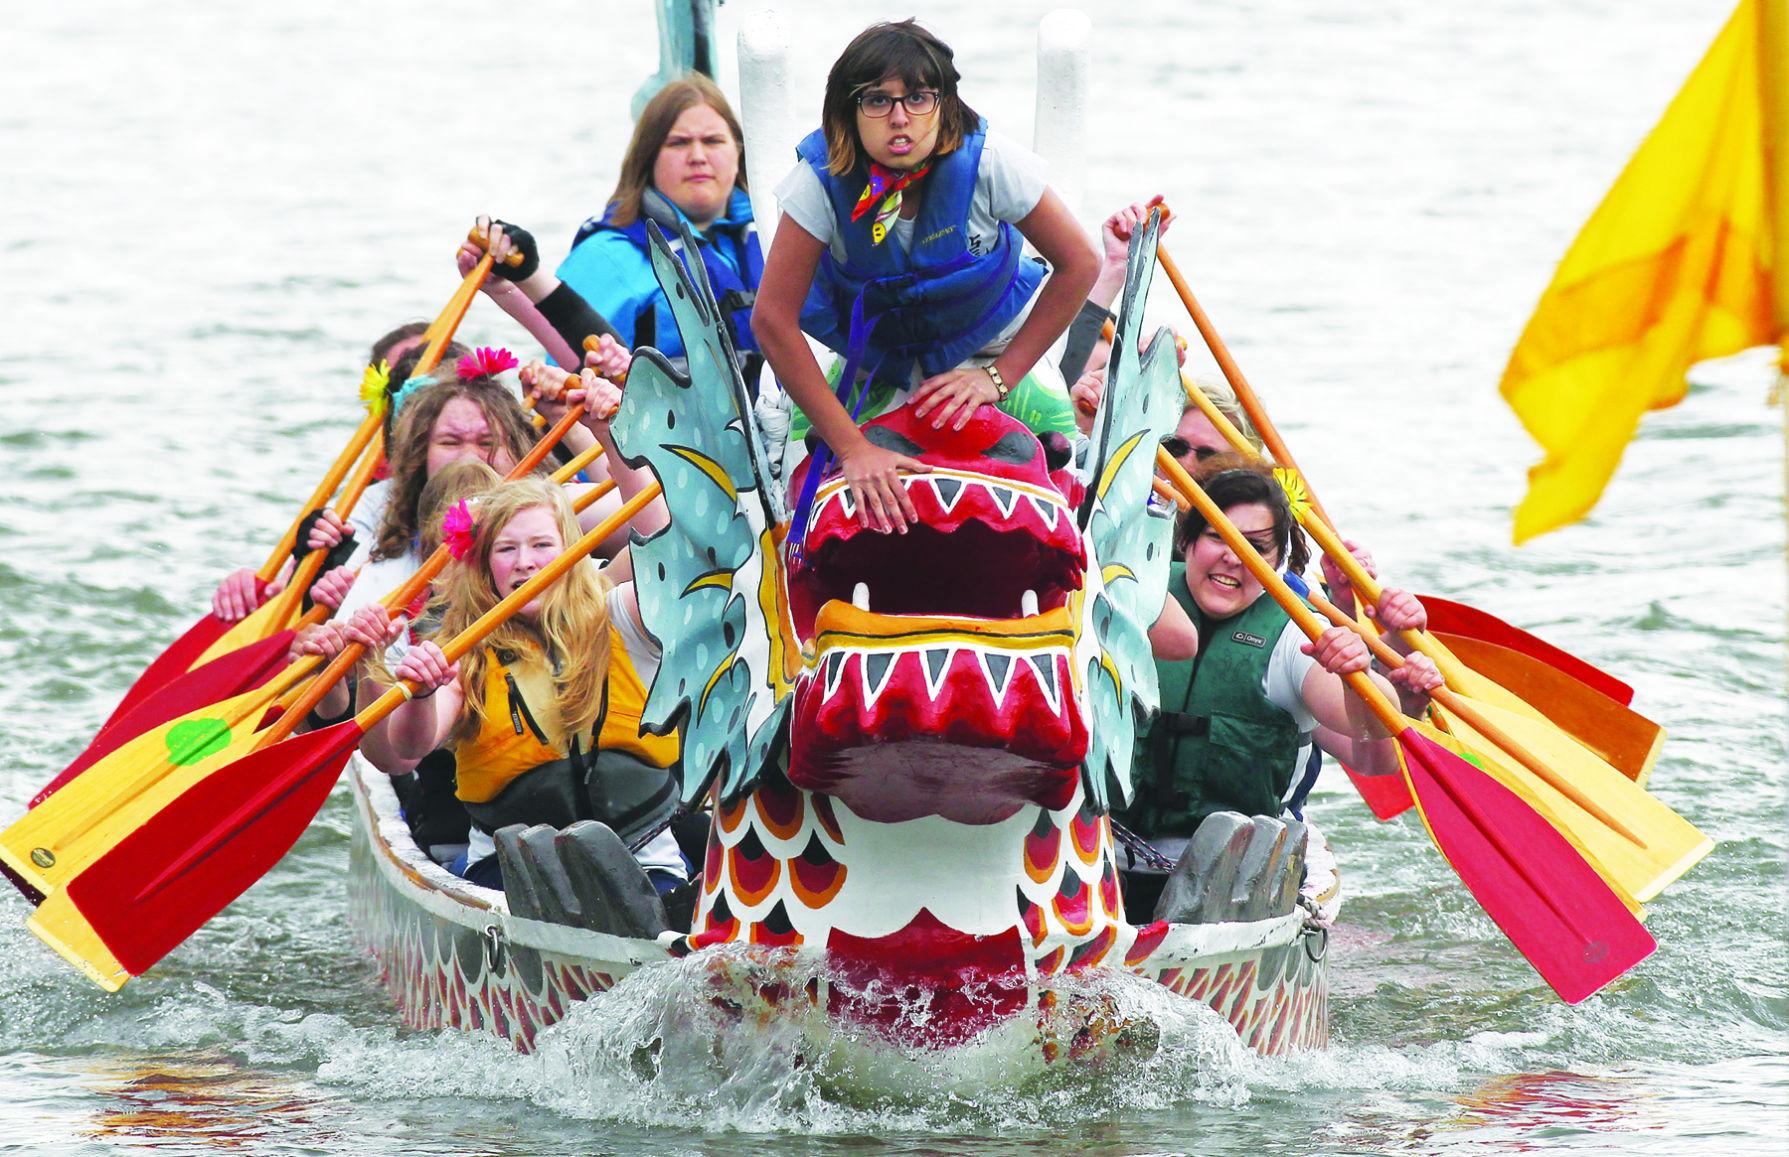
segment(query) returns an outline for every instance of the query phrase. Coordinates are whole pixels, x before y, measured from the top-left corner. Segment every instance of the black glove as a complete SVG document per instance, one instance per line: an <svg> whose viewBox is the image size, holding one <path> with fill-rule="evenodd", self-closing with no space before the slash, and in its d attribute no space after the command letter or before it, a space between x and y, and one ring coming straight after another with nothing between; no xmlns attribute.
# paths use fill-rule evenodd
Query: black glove
<svg viewBox="0 0 1789 1157"><path fill-rule="evenodd" d="M531 233L521 227L498 220L493 220L493 226L501 226L522 258L520 265L512 265L502 262L495 263L491 271L501 279L512 282L519 282L526 279L538 270L540 263L538 245Z"/></svg>

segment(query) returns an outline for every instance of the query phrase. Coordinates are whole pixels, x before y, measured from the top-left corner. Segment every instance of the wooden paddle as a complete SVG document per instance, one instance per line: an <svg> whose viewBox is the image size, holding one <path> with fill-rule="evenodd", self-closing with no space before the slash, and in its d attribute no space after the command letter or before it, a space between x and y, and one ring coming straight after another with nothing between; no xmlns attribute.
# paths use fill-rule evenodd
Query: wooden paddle
<svg viewBox="0 0 1789 1157"><path fill-rule="evenodd" d="M142 700L164 684L227 651L266 638L289 624L286 620L272 626L263 618L251 636L238 634L231 646L219 650L217 644L241 626L208 613L174 641L140 674L105 721L102 730L129 714ZM381 433L382 415L370 410L257 573L257 599L277 574L296 543L298 530L309 513L327 503L354 464ZM437 363L490 265L489 257L468 275L424 335L429 344L424 359L431 367ZM308 590L308 583L300 584L295 577L287 589Z"/></svg>
<svg viewBox="0 0 1789 1157"><path fill-rule="evenodd" d="M1637 782L1649 773L1665 737L1662 727L1574 680L1548 683L1548 710L1540 709L1492 679L1467 667L1428 633L1409 632L1412 646L1433 658L1451 687L1563 729L1588 750ZM1320 548L1345 572L1366 606L1376 604L1383 590L1352 555L1330 525L1308 512L1297 512L1300 523L1318 543ZM1256 462L1262 459L1235 426L1197 387L1187 382L1188 397L1238 453ZM1309 483L1300 476L1299 480L1309 495Z"/></svg>
<svg viewBox="0 0 1789 1157"><path fill-rule="evenodd" d="M1308 478L1303 474L1265 409L1166 249L1158 242L1157 251L1158 263L1173 285L1189 315L1277 465L1292 470L1309 485ZM1594 685L1600 690L1611 684L1626 685L1582 660L1574 659L1570 670L1586 667L1597 670L1600 676ZM1313 492L1309 494L1311 507L1322 522L1333 529L1336 525ZM1656 729L1656 725L1636 715L1631 722ZM1537 651L1537 658L1546 653Z"/></svg>
<svg viewBox="0 0 1789 1157"><path fill-rule="evenodd" d="M35 796L27 805L34 808L70 780L131 739L157 726L189 716L206 717L218 714L212 706L265 685L278 674L296 669L285 661L298 629L326 621L332 612L319 604L299 619L291 628L177 677L139 703L131 713L101 731L85 750ZM565 484L604 453L602 446L596 443L550 475L553 482ZM573 505L579 513L616 487L610 479L580 494ZM239 702L229 726L278 702L264 698ZM276 697L294 684L292 680L282 679ZM313 663L303 668L303 675L313 672L319 664ZM389 608L400 611L404 603Z"/></svg>
<svg viewBox="0 0 1789 1157"><path fill-rule="evenodd" d="M1616 892L1638 903L1649 901L1713 849L1713 842L1672 810L1606 764L1573 758L1531 731L1518 734L1522 717L1512 722L1487 706L1442 686L1432 696L1442 716L1478 766L1536 806L1580 850ZM1357 622L1313 590L1307 597L1311 604L1334 623L1359 631L1376 658L1388 668L1399 669L1405 660L1371 629L1361 631Z"/></svg>
<svg viewBox="0 0 1789 1157"><path fill-rule="evenodd" d="M136 814L174 769L206 758L243 735L259 744L258 727L277 699L284 710L268 729L275 741L285 738L303 721L331 687L351 670L365 648L355 644L346 648L288 704L282 697L296 686L297 675L193 713L128 740L72 778L67 776L51 795L49 788L26 816L0 834L0 860L23 891L47 894L96 858L131 830L125 818ZM424 591L451 558L444 544L404 583L382 600L389 610L402 610ZM570 409L509 473L508 479L526 478L581 416L585 407L580 404ZM318 665L312 656L292 665L306 675Z"/></svg>
<svg viewBox="0 0 1789 1157"><path fill-rule="evenodd" d="M1540 663L1557 669L1560 674L1585 685L1625 706L1631 706L1634 690L1630 685L1540 638L1484 610L1434 595L1418 594L1428 613L1430 633L1441 635L1464 636L1488 644L1518 652ZM1479 664L1468 661L1470 665L1478 669ZM1460 649L1449 644L1457 654Z"/></svg>
<svg viewBox="0 0 1789 1157"><path fill-rule="evenodd" d="M112 992L159 960L255 882L292 847L324 803L342 767L367 731L413 695L415 686L401 683L353 718L331 727L289 738L279 724L233 743L218 744L179 766L118 820L120 829L101 854L58 885L42 879L38 853L57 863L57 853L48 847L33 848L24 861L45 898L27 923L33 932L100 986ZM448 660L457 661L660 494L653 482L444 647ZM10 871L22 870L11 844L0 843L0 854Z"/></svg>
<svg viewBox="0 0 1789 1157"><path fill-rule="evenodd" d="M1487 913L1563 1000L1574 1004L1590 996L1650 954L1657 944L1624 902L1556 829L1516 794L1427 735L1422 725L1404 718L1363 672L1344 677L1398 743L1407 785L1433 841ZM1322 624L1170 455L1157 459L1170 478L1258 581L1313 642L1324 633Z"/></svg>
<svg viewBox="0 0 1789 1157"><path fill-rule="evenodd" d="M320 656L303 656L265 687L208 707L126 742L107 759L0 834L0 865L34 904L69 880L125 836L169 794L169 776L183 777L182 768L204 761L213 766L229 751L238 756L287 736L352 664L338 661L305 684L323 663ZM426 586L425 581L408 581L381 600L390 612L403 611ZM581 494L573 506L582 511L616 486L612 480ZM444 547L430 561L445 561L448 556ZM613 516L602 524L615 529Z"/></svg>

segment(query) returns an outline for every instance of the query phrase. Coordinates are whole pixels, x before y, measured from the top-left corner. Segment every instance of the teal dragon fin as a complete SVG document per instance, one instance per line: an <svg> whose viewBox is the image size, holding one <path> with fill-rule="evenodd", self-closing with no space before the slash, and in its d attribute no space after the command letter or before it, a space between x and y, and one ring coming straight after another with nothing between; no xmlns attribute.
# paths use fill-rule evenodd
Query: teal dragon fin
<svg viewBox="0 0 1789 1157"><path fill-rule="evenodd" d="M1082 770L1088 800L1101 812L1131 802L1133 748L1142 725L1157 708L1158 682L1147 633L1161 612L1166 592L1174 509L1151 506L1156 448L1177 426L1185 405L1172 334L1161 328L1139 357L1145 299L1155 263L1158 220L1154 217L1133 231L1108 377L1083 480L1088 489L1077 517L1089 547L1090 566L1084 598L1081 646L1090 714L1090 748Z"/></svg>
<svg viewBox="0 0 1789 1157"><path fill-rule="evenodd" d="M791 656L785 583L776 542L783 506L728 336L699 259L680 260L655 224L648 224L652 265L669 303L687 354L688 374L680 373L655 349L637 351L611 432L629 464L648 466L662 485L670 525L632 547L636 590L644 624L664 650L643 711L643 728L656 735L682 729L681 785L684 802L694 803L718 780L723 798L734 798L753 784L784 735L795 656ZM686 255L698 251L686 228L680 238Z"/></svg>

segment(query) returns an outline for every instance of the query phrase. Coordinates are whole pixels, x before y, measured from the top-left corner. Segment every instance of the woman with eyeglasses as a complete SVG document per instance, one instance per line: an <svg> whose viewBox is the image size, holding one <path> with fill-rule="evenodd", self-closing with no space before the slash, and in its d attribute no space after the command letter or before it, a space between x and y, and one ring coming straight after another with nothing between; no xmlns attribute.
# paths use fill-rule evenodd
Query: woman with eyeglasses
<svg viewBox="0 0 1789 1157"><path fill-rule="evenodd" d="M1397 744L1346 685L1343 675L1362 670L1388 695L1396 694L1406 714L1419 715L1427 710L1428 693L1442 681L1434 665L1417 653L1400 670L1383 675L1372 671L1370 653L1357 633L1334 626L1312 644L1195 508L1179 520L1163 616L1152 633L1152 643L1177 629L1197 641L1192 659L1156 659L1161 703L1146 740L1138 745L1133 803L1114 817L1171 861L1178 859L1202 821L1220 811L1277 817L1285 811L1299 818L1317 766L1307 757L1312 743L1364 774L1397 774ZM1310 553L1280 483L1269 469L1226 455L1212 459L1202 472L1201 487L1270 565L1302 571ZM1133 861L1124 881L1131 920L1149 920L1166 875ZM1376 610L1379 623L1391 631L1422 627L1426 621L1420 603L1405 591L1387 588Z"/></svg>
<svg viewBox="0 0 1789 1157"><path fill-rule="evenodd" d="M1073 428L1065 391L1058 385L1051 405L1022 397L1021 384L1073 318L1098 272L1098 259L1083 230L1044 179L1039 158L995 132L959 97L952 49L910 20L871 26L854 39L829 71L820 127L800 143L796 167L776 189L784 214L766 263L752 319L760 348L848 481L864 525L882 531L901 530L917 516L897 477L901 470L924 471L923 463L865 440L856 424L914 397L918 416L959 429L980 405L996 404L1045 432ZM836 395L802 336L804 331L843 356ZM1044 261L1024 255L1027 241Z"/></svg>

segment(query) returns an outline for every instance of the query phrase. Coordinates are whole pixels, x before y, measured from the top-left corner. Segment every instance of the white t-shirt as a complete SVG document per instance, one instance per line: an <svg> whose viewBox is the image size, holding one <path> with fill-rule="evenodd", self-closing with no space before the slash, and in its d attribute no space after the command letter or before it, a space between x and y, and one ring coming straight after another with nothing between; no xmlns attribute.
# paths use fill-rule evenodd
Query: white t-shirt
<svg viewBox="0 0 1789 1157"><path fill-rule="evenodd" d="M1314 657L1303 653L1302 648L1307 640L1295 622L1288 621L1275 644L1263 682L1262 690L1269 702L1292 716L1300 733L1309 734L1317 725L1316 719L1306 707L1302 698L1302 685L1305 677L1317 664Z"/></svg>
<svg viewBox="0 0 1789 1157"><path fill-rule="evenodd" d="M989 251L996 239L1000 222L1016 223L1036 209L1047 187L1042 159L1012 139L992 130L985 136L967 223L969 251L978 255ZM827 243L835 260L843 261L847 253L836 225L832 205L819 177L808 163L801 160L774 190L783 212L819 241ZM899 218L885 244L897 244L907 252L915 219Z"/></svg>
<svg viewBox="0 0 1789 1157"><path fill-rule="evenodd" d="M388 478L372 484L367 488L346 521L354 532L355 550L345 565L356 567L366 563L377 538L389 500L393 485L392 480Z"/></svg>

